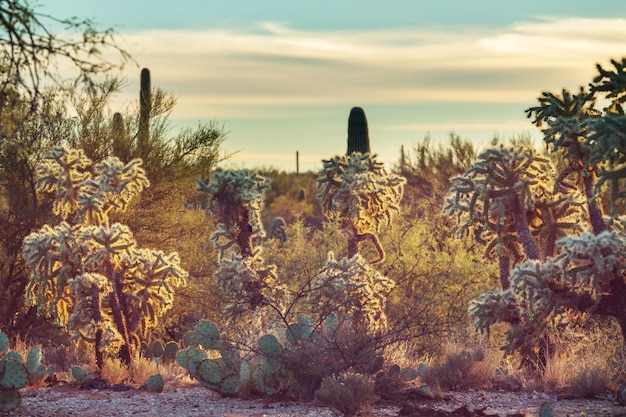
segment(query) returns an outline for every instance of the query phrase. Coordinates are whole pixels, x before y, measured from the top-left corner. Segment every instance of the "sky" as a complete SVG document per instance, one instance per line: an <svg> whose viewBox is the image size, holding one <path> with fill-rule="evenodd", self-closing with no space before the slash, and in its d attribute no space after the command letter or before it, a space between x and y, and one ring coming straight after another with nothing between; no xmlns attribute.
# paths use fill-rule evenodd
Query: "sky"
<svg viewBox="0 0 626 417"><path fill-rule="evenodd" d="M178 98L171 116L173 136L179 129L213 121L228 131L222 150L234 155L220 165L230 169L274 168L295 172L298 151L300 172L320 170L323 159L347 152L347 119L352 106L363 107L368 119L371 149L389 168L398 161L401 145L409 151L427 135L433 144L447 144L451 132L484 148L495 135L504 140L528 134L540 144L542 135L523 111L535 105L542 91L575 90L590 83L596 74L596 63L610 68L610 59L626 57L626 1L606 0L600 3L580 0L530 0L515 2L496 0L375 0L319 0L312 2L293 0L39 0L35 10L58 18L73 17L91 18L99 29L114 28L117 43L130 52L138 64L127 65L120 75L127 83L111 105L114 112L137 106L140 68L150 68L152 87L158 87Z"/></svg>

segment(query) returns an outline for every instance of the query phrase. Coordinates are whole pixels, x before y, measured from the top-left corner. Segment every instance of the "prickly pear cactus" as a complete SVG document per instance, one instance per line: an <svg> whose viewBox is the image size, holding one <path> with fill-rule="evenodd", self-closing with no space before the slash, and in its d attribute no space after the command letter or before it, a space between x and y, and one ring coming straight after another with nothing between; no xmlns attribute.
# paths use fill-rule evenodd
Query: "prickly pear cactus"
<svg viewBox="0 0 626 417"><path fill-rule="evenodd" d="M164 385L164 380L163 376L159 374L155 374L155 375L150 376L147 381L145 386L147 390L153 392L157 393L161 393L163 391Z"/></svg>
<svg viewBox="0 0 626 417"><path fill-rule="evenodd" d="M0 354L4 354L8 351L9 347L9 340L6 334L2 332L0 332Z"/></svg>
<svg viewBox="0 0 626 417"><path fill-rule="evenodd" d="M71 370L71 374L74 379L79 382L84 382L87 376L87 372L82 368L78 366L74 366Z"/></svg>
<svg viewBox="0 0 626 417"><path fill-rule="evenodd" d="M242 364L237 350L222 343L219 329L215 324L204 319L198 323L192 332L187 333L184 337L184 342L186 349L180 350L175 354L177 362L205 387L224 396L231 396L236 395L240 379L239 375ZM217 354L222 357L215 359L212 354ZM211 359L207 353L211 353Z"/></svg>
<svg viewBox="0 0 626 417"><path fill-rule="evenodd" d="M38 346L33 346L30 350L27 356L26 363L26 367L29 373L35 373L38 369L41 364L41 360L42 356L41 348Z"/></svg>
<svg viewBox="0 0 626 417"><path fill-rule="evenodd" d="M160 357L162 356L164 352L164 348L162 343L158 341L155 341L150 347L149 352L151 353L150 357Z"/></svg>
<svg viewBox="0 0 626 417"><path fill-rule="evenodd" d="M20 392L14 389L9 390L0 390L0 413L4 414L14 410L18 408L21 403L21 397Z"/></svg>
<svg viewBox="0 0 626 417"><path fill-rule="evenodd" d="M275 336L270 334L262 336L259 340L259 348L264 355L272 357L278 357L282 352L282 347Z"/></svg>
<svg viewBox="0 0 626 417"><path fill-rule="evenodd" d="M197 343L205 348L210 349L220 349L220 333L218 327L213 323L209 321L204 320L197 323L194 330L198 335Z"/></svg>
<svg viewBox="0 0 626 417"><path fill-rule="evenodd" d="M222 378L220 370L220 364L215 360L204 359L199 365L196 375L201 383L204 385L207 384L217 384L221 382Z"/></svg>
<svg viewBox="0 0 626 417"><path fill-rule="evenodd" d="M172 341L167 343L164 350L163 357L164 361L170 362L175 360L178 352L179 348L177 343Z"/></svg>
<svg viewBox="0 0 626 417"><path fill-rule="evenodd" d="M28 383L28 372L26 367L24 364L13 359L9 359L3 358L0 362L0 390L8 389L9 390L14 390L22 388Z"/></svg>

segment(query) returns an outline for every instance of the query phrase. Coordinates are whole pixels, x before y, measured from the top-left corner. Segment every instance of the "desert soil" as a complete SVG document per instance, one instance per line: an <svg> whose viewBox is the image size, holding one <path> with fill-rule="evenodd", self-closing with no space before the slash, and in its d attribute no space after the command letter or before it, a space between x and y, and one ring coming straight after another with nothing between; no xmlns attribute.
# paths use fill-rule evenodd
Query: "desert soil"
<svg viewBox="0 0 626 417"><path fill-rule="evenodd" d="M331 409L310 403L272 402L261 399L249 399L221 398L205 388L197 386L166 389L163 393L153 393L134 389L123 391L104 389L81 390L74 388L59 386L50 388L22 389L22 402L19 408L7 415L15 417L37 416L92 417L155 417L159 416L176 417L181 416L198 417L202 416L229 417L268 417L272 416L329 417L339 415ZM408 416L443 416L447 415L464 416L539 416L540 409L546 403L550 403L556 417L626 416L626 407L618 405L613 396L591 399L560 399L553 395L535 392L510 392L466 391L445 393L443 400L402 400L395 403L378 403L370 413L372 417ZM455 414L448 413L456 410Z"/></svg>

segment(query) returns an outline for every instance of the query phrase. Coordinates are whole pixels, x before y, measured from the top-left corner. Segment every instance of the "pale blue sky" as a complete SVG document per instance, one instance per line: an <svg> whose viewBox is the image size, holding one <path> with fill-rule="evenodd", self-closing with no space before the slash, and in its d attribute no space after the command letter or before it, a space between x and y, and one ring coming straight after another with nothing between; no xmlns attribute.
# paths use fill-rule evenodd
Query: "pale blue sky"
<svg viewBox="0 0 626 417"><path fill-rule="evenodd" d="M589 1L567 0L508 2L500 1L392 1L319 0L315 2L258 0L167 0L136 1L132 0L40 0L38 10L57 17L75 16L93 19L99 28L114 28L119 35L118 42L132 53L140 66L151 69L152 84L176 95L179 103L172 115L174 129L216 119L229 132L224 150L239 152L224 165L237 168L272 167L295 171L295 151L300 151L300 170L319 170L321 159L346 152L347 117L352 106L363 106L368 117L372 150L389 166L397 160L401 144L409 148L429 133L434 141L446 142L451 131L482 146L496 134L505 139L522 133L541 137L524 113L544 90L560 91L564 87L574 89L591 81L597 62L608 65L610 58L626 57L626 1L604 0L599 8ZM129 84L115 102L113 112L135 104L138 93L139 68L130 66L123 73Z"/></svg>

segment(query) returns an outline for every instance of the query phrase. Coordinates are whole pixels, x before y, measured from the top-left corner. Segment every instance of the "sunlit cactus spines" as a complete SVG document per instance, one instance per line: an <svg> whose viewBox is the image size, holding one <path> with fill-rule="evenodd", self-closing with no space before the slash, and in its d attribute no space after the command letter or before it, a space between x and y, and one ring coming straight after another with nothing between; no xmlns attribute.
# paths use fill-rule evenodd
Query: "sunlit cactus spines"
<svg viewBox="0 0 626 417"><path fill-rule="evenodd" d="M560 312L567 310L586 312L590 311L615 317L622 325L620 301L611 294L615 271L626 271L626 238L620 233L607 231L597 235L587 232L579 236L569 236L558 241L559 254L542 262L529 260L517 266L511 273L511 289L503 292L497 291L485 294L471 306L470 312L475 321L477 330L486 331L495 323L501 321L509 323L511 327L507 333L508 341L507 350L511 352L515 350L532 350L549 325Z"/></svg>
<svg viewBox="0 0 626 417"><path fill-rule="evenodd" d="M172 306L174 290L185 284L187 273L180 266L178 254L138 248L130 228L120 223L109 224L109 212L126 210L131 199L139 194L149 183L139 160L133 160L126 164L113 157L94 165L79 151L58 147L53 149L39 169L38 191L55 193L55 212L64 220L56 226L46 225L24 238L22 255L31 273L27 290L26 304L37 307L38 313L51 317L59 325L66 326L75 333L75 337L93 343L98 367L103 365L103 352L118 355L125 363L130 363L132 347L145 337L161 316Z"/></svg>
<svg viewBox="0 0 626 417"><path fill-rule="evenodd" d="M387 324L385 312L387 297L395 285L394 281L383 275L375 269L361 256L357 254L351 258L344 257L338 260L335 259L334 255L331 251L328 255L327 264L312 284L316 291L312 291L309 296L309 301L314 304L322 315L337 314L343 319L352 316L362 318L368 325L368 329L377 330L385 328Z"/></svg>
<svg viewBox="0 0 626 417"><path fill-rule="evenodd" d="M215 215L217 222L225 225L218 227L219 237L211 238L217 241L220 237L233 242L236 246L232 249L238 249L241 255L245 257L253 256L254 252L253 243L254 238L261 238L265 236L265 232L261 217L261 212L263 208L265 199L264 194L266 190L270 188L270 180L247 170L239 171L220 171L213 173L209 183L196 179L197 186L196 190L200 192L206 192L212 195L210 211Z"/></svg>
<svg viewBox="0 0 626 417"><path fill-rule="evenodd" d="M491 235L492 243L488 248L492 247L494 240L500 247L496 247L499 257L517 253L516 245L520 245L528 259L540 259L541 255L537 241L533 236L529 221L529 213L533 213L539 200L545 201L547 196L551 195L553 190L551 179L554 178L555 171L549 160L541 156L533 148L522 146L516 147L512 146L508 147L501 146L488 149L479 155L477 159L463 176L453 178L450 193L446 198L444 206L444 213L458 216L461 223L459 231L461 235L473 228L479 237L484 231ZM504 288L508 286L506 278L510 267L507 263L501 263L501 277Z"/></svg>
<svg viewBox="0 0 626 417"><path fill-rule="evenodd" d="M82 150L76 150L60 146L52 149L37 168L37 176L36 187L39 192L50 192L55 194L53 213L70 222L78 222L88 224L107 224L109 211L122 211L126 208L130 199L138 195L148 186L149 182L141 165L141 160L136 159L124 164L114 156L93 166L93 173L86 170L92 167L92 162L87 158Z"/></svg>
<svg viewBox="0 0 626 417"><path fill-rule="evenodd" d="M380 256L371 263L381 262L384 258L384 252L378 238L378 229L381 223L391 224L392 214L399 211L399 204L403 194L404 178L394 174L387 174L383 163L378 161L375 155L354 152L349 155L337 156L323 161L324 165L317 178L318 198L325 216L329 219L338 221L339 226L348 237L348 258L359 253L359 244L364 241L371 241Z"/></svg>
<svg viewBox="0 0 626 417"><path fill-rule="evenodd" d="M64 147L55 147L47 154L42 162L37 168L37 176L36 187L39 192L50 192L55 194L53 209L54 214L66 219L78 209L78 196L84 181L90 178L89 173L84 171L93 163L82 150L71 149Z"/></svg>

